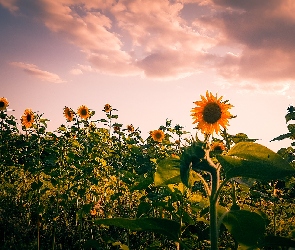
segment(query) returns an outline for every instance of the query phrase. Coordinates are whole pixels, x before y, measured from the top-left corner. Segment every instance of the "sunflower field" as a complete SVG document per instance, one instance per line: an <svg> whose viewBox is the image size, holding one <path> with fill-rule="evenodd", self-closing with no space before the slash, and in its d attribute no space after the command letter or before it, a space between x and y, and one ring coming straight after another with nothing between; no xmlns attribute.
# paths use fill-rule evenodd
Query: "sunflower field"
<svg viewBox="0 0 295 250"><path fill-rule="evenodd" d="M54 131L47 131L47 119L37 112L27 109L19 120L8 112L9 101L4 97L0 98L0 249L34 249L41 250L84 249L103 250L110 249L137 250L220 249L295 249L295 191L294 142L287 148L282 148L276 153L256 142L243 133L232 135L227 132L227 127L234 116L230 112L231 104L207 92L190 112L196 127L196 133L201 139L185 131L180 124L174 125L171 120L166 120L165 124L153 129L147 139L143 138L140 130L131 124L125 125L117 123L118 110L107 104L102 108L106 116L97 120L91 119L96 112L83 105L75 111L68 107L63 108L65 123ZM272 140L295 139L295 125L291 123L295 118L295 108L291 106L287 110L286 121L289 133L278 136Z"/></svg>

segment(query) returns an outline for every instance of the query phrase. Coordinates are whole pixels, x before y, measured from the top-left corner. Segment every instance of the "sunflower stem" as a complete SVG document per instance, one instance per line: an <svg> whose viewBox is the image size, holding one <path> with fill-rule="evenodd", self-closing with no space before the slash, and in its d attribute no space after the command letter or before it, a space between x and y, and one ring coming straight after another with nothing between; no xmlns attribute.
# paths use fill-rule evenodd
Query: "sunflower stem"
<svg viewBox="0 0 295 250"><path fill-rule="evenodd" d="M217 217L217 213L218 195L217 197L219 188L220 174L219 172L220 170L212 160L209 155L210 150L207 147L205 157L207 161L211 167L210 171L211 177L211 185L210 206L209 212L210 216L210 232L211 250L217 250L218 248L218 228Z"/></svg>

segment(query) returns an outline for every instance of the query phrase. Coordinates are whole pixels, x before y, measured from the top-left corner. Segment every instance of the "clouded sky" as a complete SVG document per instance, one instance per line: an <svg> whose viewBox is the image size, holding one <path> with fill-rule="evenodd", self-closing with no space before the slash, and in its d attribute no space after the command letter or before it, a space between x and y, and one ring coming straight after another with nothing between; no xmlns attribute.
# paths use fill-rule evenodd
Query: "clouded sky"
<svg viewBox="0 0 295 250"><path fill-rule="evenodd" d="M289 140L282 143L268 142L273 138L287 131L284 118L289 104L294 104L295 92L294 84L295 76L294 64L295 58L295 1L289 0L151 0L0 0L0 95L8 99L16 117L20 117L25 108L30 108L43 114L50 120L48 129L52 131L65 122L62 114L64 106L69 106L75 110L82 104L96 111L95 119L104 118L102 110L104 104L109 103L119 110L119 121L126 125L131 123L146 133L165 123L166 118L172 119L173 124L181 124L189 131L194 133L190 111L194 106L193 102L199 99L207 90L222 96L235 106L231 112L239 117L230 122L229 133L245 132L249 137L261 139L259 142L275 150L283 146L289 146Z"/></svg>

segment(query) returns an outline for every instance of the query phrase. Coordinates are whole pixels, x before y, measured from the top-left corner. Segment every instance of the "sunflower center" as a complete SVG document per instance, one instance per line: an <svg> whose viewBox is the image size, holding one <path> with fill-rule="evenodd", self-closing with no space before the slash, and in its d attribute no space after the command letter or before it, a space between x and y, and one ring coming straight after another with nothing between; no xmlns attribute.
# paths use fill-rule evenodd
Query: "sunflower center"
<svg viewBox="0 0 295 250"><path fill-rule="evenodd" d="M82 115L85 116L87 115L87 110L86 109L82 109L81 112Z"/></svg>
<svg viewBox="0 0 295 250"><path fill-rule="evenodd" d="M4 107L5 105L3 101L0 101L0 108Z"/></svg>
<svg viewBox="0 0 295 250"><path fill-rule="evenodd" d="M161 139L162 134L158 132L159 133L155 133L155 138L160 139Z"/></svg>
<svg viewBox="0 0 295 250"><path fill-rule="evenodd" d="M30 122L31 120L31 115L29 113L27 116L27 121Z"/></svg>
<svg viewBox="0 0 295 250"><path fill-rule="evenodd" d="M208 103L204 108L203 113L203 118L205 122L212 124L216 123L221 117L222 113L220 106L216 103L214 102L210 102L212 103Z"/></svg>

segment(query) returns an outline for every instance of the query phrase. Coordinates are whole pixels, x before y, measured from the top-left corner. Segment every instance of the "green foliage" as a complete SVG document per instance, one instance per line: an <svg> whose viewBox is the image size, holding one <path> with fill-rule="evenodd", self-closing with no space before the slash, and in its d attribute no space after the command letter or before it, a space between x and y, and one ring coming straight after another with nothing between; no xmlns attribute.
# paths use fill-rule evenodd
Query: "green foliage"
<svg viewBox="0 0 295 250"><path fill-rule="evenodd" d="M258 246L258 242L264 236L266 225L265 220L258 214L254 212L243 210L231 210L224 214L223 217L222 222L235 239L240 245L244 249L253 249Z"/></svg>
<svg viewBox="0 0 295 250"><path fill-rule="evenodd" d="M101 224L111 226L109 225L125 228L134 231L150 231L162 234L175 241L179 241L180 233L180 224L174 221L166 219L156 218L139 218L135 219L121 218L113 218L111 219L103 219L95 220L94 224Z"/></svg>
<svg viewBox="0 0 295 250"><path fill-rule="evenodd" d="M161 186L171 184L179 183L181 182L180 175L180 171L179 167L180 159L168 158L167 159L161 160L157 165L157 170L154 175L154 184L157 186Z"/></svg>
<svg viewBox="0 0 295 250"><path fill-rule="evenodd" d="M253 178L261 180L271 180L284 178L291 175L295 173L295 169L288 164L281 156L275 153L262 145L250 142L241 142L236 145L225 155L220 155L216 156L219 161L224 169L224 173L227 179L230 179L236 177L242 177Z"/></svg>
<svg viewBox="0 0 295 250"><path fill-rule="evenodd" d="M204 141L190 139L179 124L172 126L172 120L166 120L165 125L158 127L164 132L165 136L162 142L154 141L151 136L144 139L139 129L130 130L118 121L117 109L110 109L104 118L93 120L82 120L75 114L73 121L60 126L55 132L47 132L47 119L43 118L43 114L34 113L35 122L31 128L18 127L17 119L5 111L0 111L0 244L3 249L174 249L248 249L274 247L290 247L295 245L293 240L295 208L293 201L295 196L294 163L294 150L291 146L276 153L263 146L256 143L244 133L230 135L224 130L219 138L205 137ZM228 150L219 149L217 152L210 148L212 142L223 142ZM294 125L288 124L289 133L276 138L294 138ZM289 108L289 113L286 117L287 122L294 120L294 108Z"/></svg>

